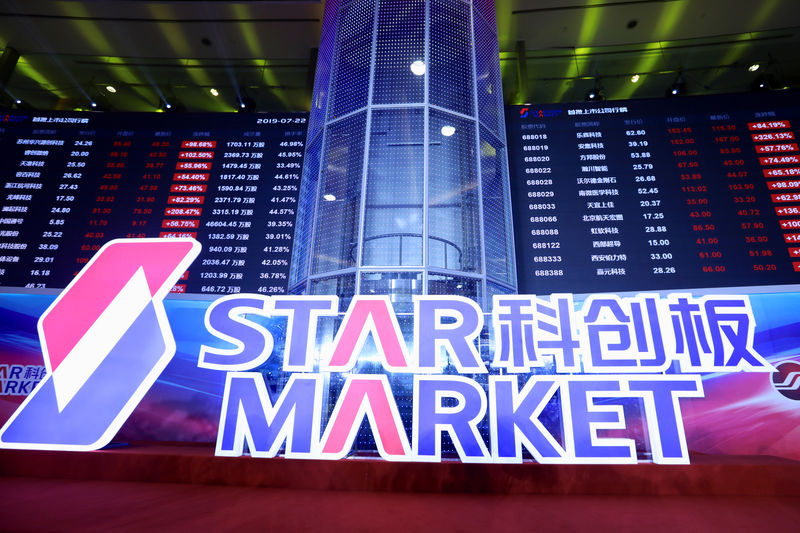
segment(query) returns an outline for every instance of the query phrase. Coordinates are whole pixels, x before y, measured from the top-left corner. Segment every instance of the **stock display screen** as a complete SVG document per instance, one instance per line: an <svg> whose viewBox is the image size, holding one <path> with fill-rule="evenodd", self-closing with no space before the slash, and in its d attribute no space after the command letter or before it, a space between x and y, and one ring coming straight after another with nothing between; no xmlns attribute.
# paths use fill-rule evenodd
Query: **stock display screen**
<svg viewBox="0 0 800 533"><path fill-rule="evenodd" d="M202 242L203 252L172 292L228 294L241 292L284 293L286 289L307 123L307 113L259 114L211 114L55 113L31 111L0 115L0 185L0 285L31 288L63 288L103 244L110 239L191 236Z"/></svg>
<svg viewBox="0 0 800 533"><path fill-rule="evenodd" d="M520 293L636 291L797 284L800 279L800 154L796 132L800 117L796 91L680 98L507 107L507 133ZM202 255L172 291L220 294L242 292L283 293L286 289L308 114L174 114L21 112L0 116L0 184L0 286L62 289L106 240L122 237L194 236L204 245Z"/></svg>
<svg viewBox="0 0 800 533"><path fill-rule="evenodd" d="M628 291L784 285L800 282L800 155L797 136L800 132L800 109L797 91L550 105L507 106L507 133L520 293Z"/></svg>

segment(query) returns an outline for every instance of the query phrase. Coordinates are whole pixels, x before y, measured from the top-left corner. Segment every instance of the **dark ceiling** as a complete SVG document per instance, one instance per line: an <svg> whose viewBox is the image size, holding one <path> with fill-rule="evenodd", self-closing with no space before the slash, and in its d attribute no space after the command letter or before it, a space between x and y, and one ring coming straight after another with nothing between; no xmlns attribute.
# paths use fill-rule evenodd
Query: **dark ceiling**
<svg viewBox="0 0 800 533"><path fill-rule="evenodd" d="M212 1L80 1L0 0L0 44L8 68L16 50L20 57L11 72L0 63L0 82L7 76L2 103L10 106L16 98L39 109L88 109L91 100L106 110L155 111L167 99L191 111L236 111L239 96L253 101L257 110L308 110L315 52L321 28L323 2L255 1L234 2ZM592 86L602 90L608 99L660 97L678 77L692 94L748 91L758 79L775 89L800 86L800 0L496 0L505 98L508 103L540 103L582 100ZM760 65L753 73L747 67Z"/></svg>

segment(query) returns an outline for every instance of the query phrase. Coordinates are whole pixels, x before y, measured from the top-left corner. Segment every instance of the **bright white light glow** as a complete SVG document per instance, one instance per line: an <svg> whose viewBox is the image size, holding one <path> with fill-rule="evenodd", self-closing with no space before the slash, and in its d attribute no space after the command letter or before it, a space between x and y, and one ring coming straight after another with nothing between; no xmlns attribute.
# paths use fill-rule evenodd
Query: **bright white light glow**
<svg viewBox="0 0 800 533"><path fill-rule="evenodd" d="M640 77L638 74L633 74L635 75L631 76L630 80L632 83L636 83L639 81Z"/></svg>
<svg viewBox="0 0 800 533"><path fill-rule="evenodd" d="M210 94L213 96L219 96L219 91L215 88L211 88L210 90Z"/></svg>
<svg viewBox="0 0 800 533"><path fill-rule="evenodd" d="M113 94L117 92L117 89L112 85L108 85L105 87L108 92Z"/></svg>
<svg viewBox="0 0 800 533"><path fill-rule="evenodd" d="M761 66L757 63L756 63L749 65L748 70L749 72L753 72L757 71L760 67Z"/></svg>
<svg viewBox="0 0 800 533"><path fill-rule="evenodd" d="M417 60L412 62L410 66L411 71L415 75L420 76L424 75L426 71L426 67L423 61Z"/></svg>
<svg viewBox="0 0 800 533"><path fill-rule="evenodd" d="M455 132L456 131L455 127L448 125L446 125L441 128L441 133L443 136L448 137L452 136Z"/></svg>
<svg viewBox="0 0 800 533"><path fill-rule="evenodd" d="M332 194L328 193L328 194L323 195L323 199L327 201L334 201L336 200L336 196Z"/></svg>

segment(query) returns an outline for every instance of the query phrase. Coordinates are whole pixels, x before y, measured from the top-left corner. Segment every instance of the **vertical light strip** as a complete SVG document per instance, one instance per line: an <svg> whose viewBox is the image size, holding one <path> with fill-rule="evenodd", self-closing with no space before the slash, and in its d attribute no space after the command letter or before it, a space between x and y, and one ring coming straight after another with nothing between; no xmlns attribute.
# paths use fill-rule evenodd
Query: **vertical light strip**
<svg viewBox="0 0 800 533"><path fill-rule="evenodd" d="M357 243L355 294L361 294L360 288L361 280L362 255L364 246L366 197L368 174L369 156L371 137L372 106L378 30L379 8L379 0L374 0L373 13L373 29L371 49L365 121L364 146L360 206L359 233Z"/></svg>
<svg viewBox="0 0 800 533"><path fill-rule="evenodd" d="M429 120L430 108L429 104L430 56L430 0L425 0L424 31L424 58L426 69L424 83L424 94L423 101L424 105L423 128L423 223L422 231L423 245L422 295L428 294L429 244L429 193L428 189L429 175L429 146L430 142L429 135Z"/></svg>
<svg viewBox="0 0 800 533"><path fill-rule="evenodd" d="M319 168L317 174L316 192L314 196L314 207L312 213L313 218L307 253L305 282L306 282L305 294L311 294L312 275L315 273L312 268L316 245L316 236L319 219L319 207L320 203L323 171L327 162L327 147L329 107L331 88L333 80L335 53L339 29L338 13L332 15L331 20L334 28L330 31L334 34L330 37L333 41L330 50L330 56L326 100L321 129ZM341 5L335 5L330 9L338 11ZM325 33L324 16L322 33L324 38ZM330 4L326 4L326 11Z"/></svg>
<svg viewBox="0 0 800 533"><path fill-rule="evenodd" d="M481 149L480 121L478 105L479 101L477 67L477 49L475 45L475 23L474 4L470 1L470 40L472 71L474 128L475 132L475 157L478 198L477 197L481 254L481 266L479 270L481 274L481 293L478 302L484 309L489 309L486 305L487 290L486 243L484 233L483 193L482 184Z"/></svg>

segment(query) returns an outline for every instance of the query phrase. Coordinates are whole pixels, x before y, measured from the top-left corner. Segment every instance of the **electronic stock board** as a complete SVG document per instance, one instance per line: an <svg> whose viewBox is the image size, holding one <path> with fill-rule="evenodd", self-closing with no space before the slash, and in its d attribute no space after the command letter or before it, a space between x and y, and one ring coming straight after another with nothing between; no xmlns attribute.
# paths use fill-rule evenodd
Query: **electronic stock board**
<svg viewBox="0 0 800 533"><path fill-rule="evenodd" d="M0 185L0 286L35 288L63 288L106 241L122 237L195 237L204 245L202 254L172 292L227 294L240 292L283 293L286 287L305 140L307 113L264 114L200 114L68 113L29 111L0 115Z"/></svg>
<svg viewBox="0 0 800 533"><path fill-rule="evenodd" d="M800 274L800 154L793 126L799 118L794 91L768 93L630 101L507 107L507 131L520 293L624 291L795 284ZM198 293L285 292L306 127L306 114L233 115L90 113L73 114L33 112L6 114L0 123L3 193L0 217L0 285L35 288L62 288L104 242L117 237L195 236L204 244L203 255L174 290Z"/></svg>
<svg viewBox="0 0 800 533"><path fill-rule="evenodd" d="M797 137L800 118L796 91L644 100L519 106L507 107L507 131L520 293L630 291L792 285L800 281L800 154Z"/></svg>

